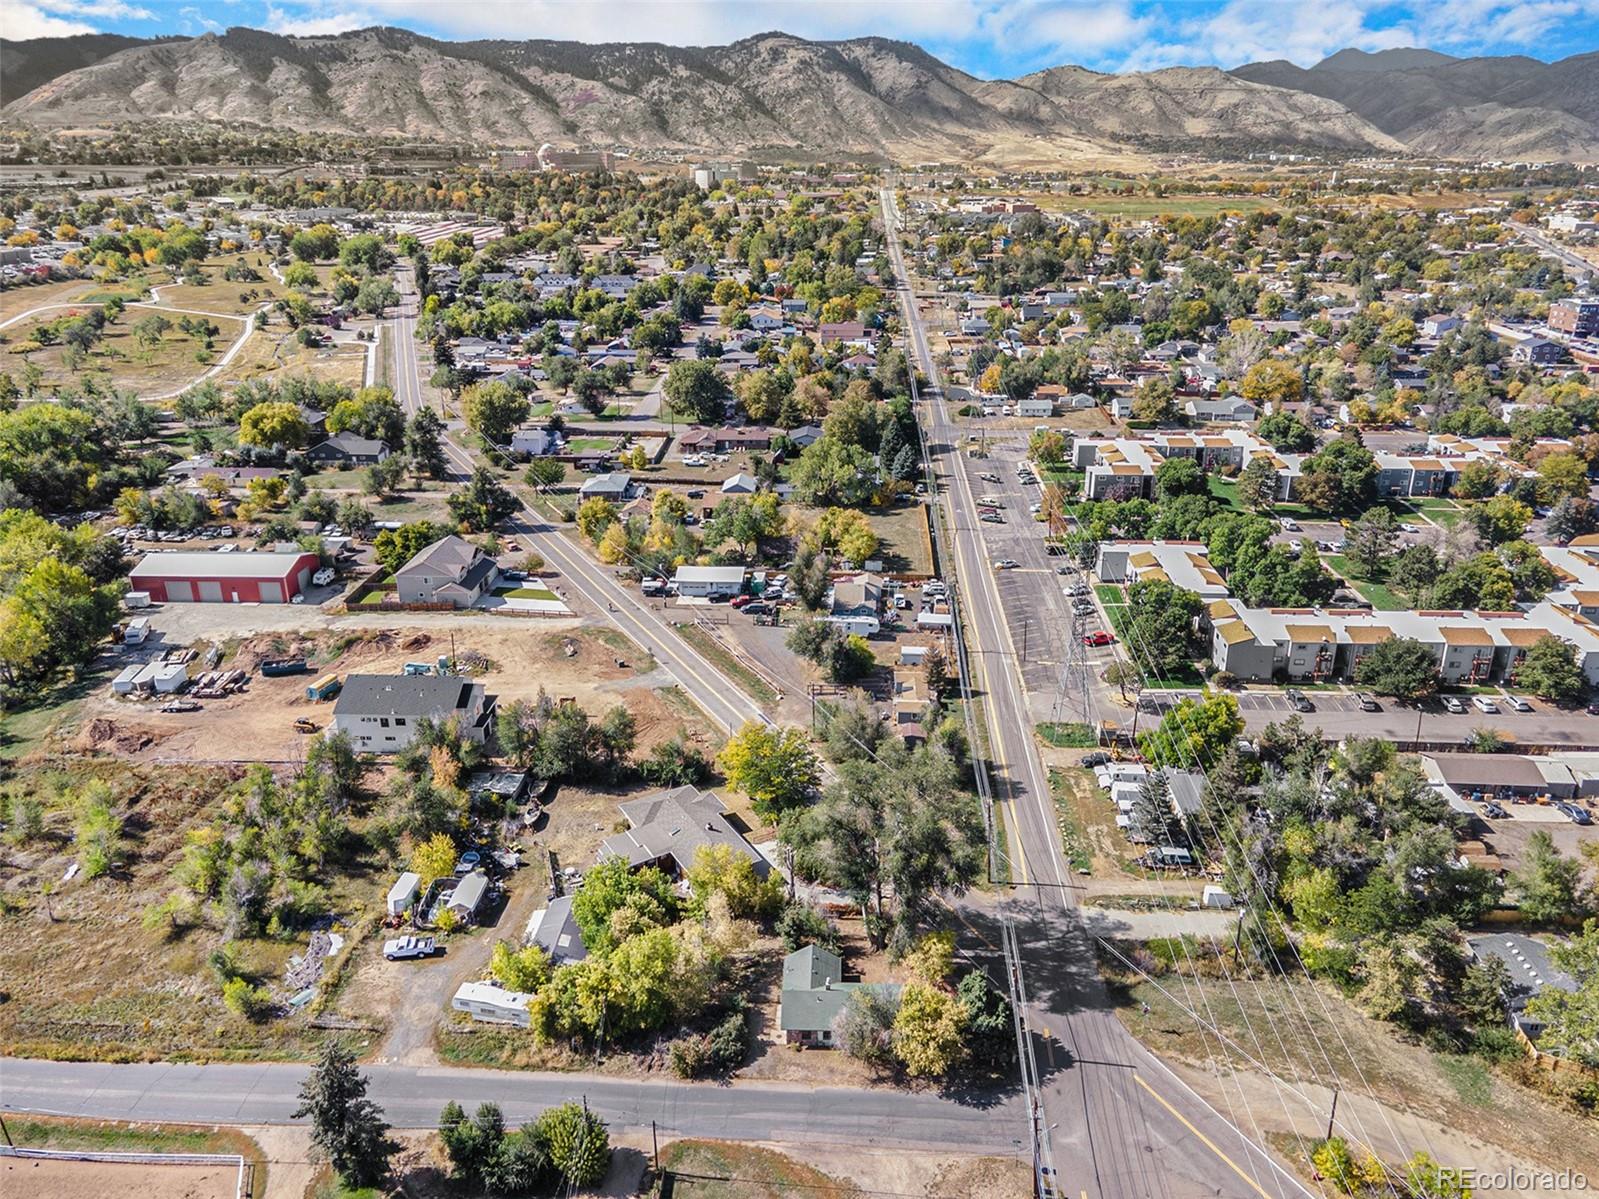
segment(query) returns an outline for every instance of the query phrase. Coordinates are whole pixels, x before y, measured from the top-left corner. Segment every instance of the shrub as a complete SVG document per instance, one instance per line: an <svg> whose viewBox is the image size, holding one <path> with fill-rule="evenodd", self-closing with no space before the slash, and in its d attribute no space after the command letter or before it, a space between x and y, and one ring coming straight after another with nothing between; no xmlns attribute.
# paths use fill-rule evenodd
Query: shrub
<svg viewBox="0 0 1599 1199"><path fill-rule="evenodd" d="M263 987L254 986L245 979L234 977L223 985L223 1000L228 1009L252 1021L259 1021L269 1013L271 1002L270 993Z"/></svg>
<svg viewBox="0 0 1599 1199"><path fill-rule="evenodd" d="M782 938L786 951L793 952L809 944L814 944L834 952L839 952L839 935L836 926L820 911L806 903L795 901L786 906L776 922L776 932Z"/></svg>
<svg viewBox="0 0 1599 1199"><path fill-rule="evenodd" d="M1525 1057L1525 1051L1512 1029L1503 1025L1493 1025L1478 1029L1472 1037L1471 1052L1492 1062L1513 1061Z"/></svg>

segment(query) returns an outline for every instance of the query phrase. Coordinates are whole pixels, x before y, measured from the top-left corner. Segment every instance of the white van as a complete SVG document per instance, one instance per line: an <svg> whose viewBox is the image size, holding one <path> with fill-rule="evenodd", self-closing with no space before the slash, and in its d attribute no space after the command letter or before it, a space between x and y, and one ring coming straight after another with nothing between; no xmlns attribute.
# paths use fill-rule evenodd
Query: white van
<svg viewBox="0 0 1599 1199"><path fill-rule="evenodd" d="M1499 709L1492 699L1481 695L1472 697L1471 703L1481 712L1491 714L1497 714Z"/></svg>

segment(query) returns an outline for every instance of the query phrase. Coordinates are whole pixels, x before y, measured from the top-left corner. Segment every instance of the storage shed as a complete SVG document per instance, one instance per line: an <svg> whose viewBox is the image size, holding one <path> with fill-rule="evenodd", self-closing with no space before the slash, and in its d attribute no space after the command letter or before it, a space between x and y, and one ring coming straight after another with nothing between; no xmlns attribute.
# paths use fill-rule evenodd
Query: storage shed
<svg viewBox="0 0 1599 1199"><path fill-rule="evenodd" d="M447 908L462 920L471 920L477 911L487 891L488 879L484 873L474 871L461 878L447 904Z"/></svg>
<svg viewBox="0 0 1599 1199"><path fill-rule="evenodd" d="M388 892L387 901L387 911L389 916L394 917L403 916L414 905L420 886L420 877L417 873L408 871L401 874Z"/></svg>
<svg viewBox="0 0 1599 1199"><path fill-rule="evenodd" d="M321 562L317 554L299 551L221 553L189 551L150 552L129 572L133 588L148 593L156 602L285 603L303 591Z"/></svg>

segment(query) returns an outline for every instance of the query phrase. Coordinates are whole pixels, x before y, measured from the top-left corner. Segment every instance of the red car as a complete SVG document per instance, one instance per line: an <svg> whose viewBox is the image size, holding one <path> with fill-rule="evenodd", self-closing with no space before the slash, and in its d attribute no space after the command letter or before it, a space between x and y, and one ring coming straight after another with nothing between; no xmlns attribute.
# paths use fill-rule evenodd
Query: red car
<svg viewBox="0 0 1599 1199"><path fill-rule="evenodd" d="M740 609L753 602L755 597L747 594L742 594L735 597L731 600L730 606L736 609Z"/></svg>
<svg viewBox="0 0 1599 1199"><path fill-rule="evenodd" d="M1111 633L1102 630L1083 636L1083 645L1094 647L1109 645L1114 643L1116 639Z"/></svg>

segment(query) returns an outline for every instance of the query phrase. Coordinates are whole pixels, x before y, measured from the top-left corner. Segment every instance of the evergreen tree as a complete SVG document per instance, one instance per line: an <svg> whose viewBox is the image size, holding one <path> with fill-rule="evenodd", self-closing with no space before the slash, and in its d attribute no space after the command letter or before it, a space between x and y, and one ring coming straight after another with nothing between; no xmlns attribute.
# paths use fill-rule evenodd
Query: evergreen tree
<svg viewBox="0 0 1599 1199"><path fill-rule="evenodd" d="M366 1097L367 1080L356 1068L353 1054L336 1040L328 1041L319 1062L300 1088L300 1105L293 1115L295 1119L310 1118L313 1144L327 1156L335 1172L348 1187L376 1186L387 1173L388 1161L396 1146L388 1137L389 1125L384 1121L380 1107Z"/></svg>

